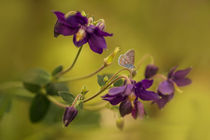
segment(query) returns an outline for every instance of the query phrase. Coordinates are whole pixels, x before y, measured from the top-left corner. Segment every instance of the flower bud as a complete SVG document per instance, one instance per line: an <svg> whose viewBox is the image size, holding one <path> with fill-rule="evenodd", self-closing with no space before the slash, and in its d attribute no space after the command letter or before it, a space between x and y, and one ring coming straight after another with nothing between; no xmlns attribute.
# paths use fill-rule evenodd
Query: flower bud
<svg viewBox="0 0 210 140"><path fill-rule="evenodd" d="M83 86L81 92L82 95L86 95L84 94L88 93L89 90L88 90L86 86Z"/></svg>
<svg viewBox="0 0 210 140"><path fill-rule="evenodd" d="M104 19L100 19L98 23L96 25L99 29L103 31L105 28L105 23Z"/></svg>
<svg viewBox="0 0 210 140"><path fill-rule="evenodd" d="M88 20L88 24L92 24L94 20L93 17L89 17Z"/></svg>
<svg viewBox="0 0 210 140"><path fill-rule="evenodd" d="M106 83L109 79L110 78L106 75L103 79L104 82Z"/></svg>
<svg viewBox="0 0 210 140"><path fill-rule="evenodd" d="M113 61L115 57L120 50L120 48L118 47L116 47L113 53L112 53L107 57L104 59L104 63L106 66L112 64Z"/></svg>
<svg viewBox="0 0 210 140"><path fill-rule="evenodd" d="M116 121L116 125L118 129L122 130L124 127L124 121L123 117L119 117Z"/></svg>
<svg viewBox="0 0 210 140"><path fill-rule="evenodd" d="M158 67L152 64L148 64L150 65L147 65L145 73L145 78L148 79L152 77L157 74L158 70Z"/></svg>
<svg viewBox="0 0 210 140"><path fill-rule="evenodd" d="M81 11L81 15L83 16L87 16L85 12L86 11Z"/></svg>
<svg viewBox="0 0 210 140"><path fill-rule="evenodd" d="M76 116L78 112L73 106L69 106L71 107L66 107L66 109L64 113L63 120L64 125L67 127L69 124L69 123L73 121L73 120Z"/></svg>

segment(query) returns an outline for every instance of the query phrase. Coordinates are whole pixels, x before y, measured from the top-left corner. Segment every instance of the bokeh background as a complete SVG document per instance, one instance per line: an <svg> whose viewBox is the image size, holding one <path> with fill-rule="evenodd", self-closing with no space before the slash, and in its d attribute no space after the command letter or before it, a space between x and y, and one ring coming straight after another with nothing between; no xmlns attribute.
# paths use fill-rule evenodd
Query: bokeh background
<svg viewBox="0 0 210 140"><path fill-rule="evenodd" d="M117 46L121 47L123 53L132 48L136 50L136 61L146 54L152 54L156 62L154 63L160 67L160 72L164 74L173 66L178 64L182 68L192 66L193 70L190 75L193 82L190 86L183 88L184 93L176 93L175 98L161 111L157 110L156 106L151 106L148 117L143 120L138 120L134 121L131 117L127 116L125 120L125 126L123 131L118 130L115 125L115 115L110 110L104 110L97 112L85 112L78 118L68 128L64 128L61 122L49 116L42 122L37 124L33 124L29 121L28 114L30 103L24 99L14 98L12 101L11 111L2 117L0 123L0 140L63 140L67 139L76 140L119 140L148 140L152 139L161 140L210 140L209 128L210 124L210 94L209 90L210 82L209 78L210 74L210 20L209 16L210 10L210 0L204 0L123 0L36 0L1 0L0 9L0 84L11 83L19 81L24 73L30 69L39 67L50 71L57 66L61 64L67 67L72 61L77 51L72 42L72 37L65 37L61 36L57 38L53 38L53 30L56 19L52 12L54 10L65 12L72 10L84 10L90 16L94 16L95 19L104 18L106 22L106 31L114 33L114 36L106 39L108 44L108 49L101 55L92 52L87 44L83 49L77 64L68 76L75 77L87 74L95 70L101 66L104 58ZM77 94L80 90L82 85L86 85L90 91L89 96L99 89L95 77L89 79L68 84L72 93ZM116 62L103 72L115 72L120 69ZM135 80L140 80L143 76L144 66L150 61L146 61L138 73ZM8 92L8 94L27 92L20 89L16 89ZM54 109L50 111L59 114L59 109L52 108ZM60 121L62 116L58 117Z"/></svg>

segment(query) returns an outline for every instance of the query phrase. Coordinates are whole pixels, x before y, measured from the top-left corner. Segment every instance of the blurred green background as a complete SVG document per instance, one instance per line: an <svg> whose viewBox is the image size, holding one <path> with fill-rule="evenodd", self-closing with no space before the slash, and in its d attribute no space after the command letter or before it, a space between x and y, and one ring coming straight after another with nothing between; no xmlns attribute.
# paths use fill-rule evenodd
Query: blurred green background
<svg viewBox="0 0 210 140"><path fill-rule="evenodd" d="M53 30L56 19L52 12L54 10L65 12L72 10L86 11L89 16L94 16L95 19L104 18L106 22L106 31L114 33L114 36L106 39L108 44L108 50L101 55L92 52L87 44L83 49L77 64L68 76L75 77L87 74L95 70L101 66L104 58L117 46L121 47L123 53L132 48L136 50L136 60L140 59L144 54L150 54L154 56L155 62L160 68L160 73L165 73L173 66L178 64L182 68L192 66L193 70L190 75L193 82L190 86L183 88L184 93L177 93L174 99L161 111L157 110L155 106L152 106L150 116L143 120L134 120L128 116L125 120L125 127L123 131L118 130L115 125L115 116L110 110L103 110L99 112L83 112L83 116L75 120L68 128L64 128L61 122L53 123L53 118L51 118L51 122L46 120L41 123L35 124L30 123L28 115L29 102L16 98L12 100L12 104L11 111L2 117L0 123L0 139L3 140L63 140L67 139L76 140L119 140L125 140L129 139L136 140L148 140L152 139L161 140L210 140L209 128L210 124L210 94L209 90L210 82L209 78L210 74L210 20L209 16L210 10L210 0L129 0L125 1L121 0L27 0L1 0L0 9L0 28L1 32L0 37L0 84L15 81L19 81L24 73L30 69L40 67L50 71L57 66L61 64L67 67L73 60L77 49L72 42L72 37L65 37L61 36L57 38L53 38ZM86 85L90 90L89 96L99 89L95 77L89 79L78 82L70 83L70 90L75 94L79 93L82 85ZM103 72L115 72L120 69L116 62ZM143 66L138 72L135 80L140 80L143 76ZM18 89L14 91L20 93L25 91ZM53 108L52 112L60 111ZM7 91L12 94L13 91ZM146 61L145 65L150 61Z"/></svg>

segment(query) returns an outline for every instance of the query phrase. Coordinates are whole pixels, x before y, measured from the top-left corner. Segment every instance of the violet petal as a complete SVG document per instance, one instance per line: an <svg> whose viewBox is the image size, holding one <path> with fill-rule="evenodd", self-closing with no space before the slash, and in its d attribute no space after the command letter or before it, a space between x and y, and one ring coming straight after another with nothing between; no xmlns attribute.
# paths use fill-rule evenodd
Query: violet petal
<svg viewBox="0 0 210 140"><path fill-rule="evenodd" d="M186 77L188 73L193 69L191 68L187 68L183 70L176 71L174 75L174 78L178 79Z"/></svg>
<svg viewBox="0 0 210 140"><path fill-rule="evenodd" d="M164 95L169 95L173 93L174 91L174 87L173 83L168 80L164 80L166 81L161 82L158 87L158 91L162 93Z"/></svg>
<svg viewBox="0 0 210 140"><path fill-rule="evenodd" d="M145 72L145 78L147 78L147 79L152 77L157 74L158 70L158 67L152 64L148 64L150 65L147 65Z"/></svg>
<svg viewBox="0 0 210 140"><path fill-rule="evenodd" d="M165 95L167 96L162 95L161 98L161 99L155 101L155 102L161 110L173 97L175 95L173 94L169 95Z"/></svg>
<svg viewBox="0 0 210 140"><path fill-rule="evenodd" d="M132 110L132 115L134 119L136 119L138 115L140 118L143 118L144 114L145 114L143 102L142 104L140 101L136 100L134 102L134 106L135 106Z"/></svg>
<svg viewBox="0 0 210 140"><path fill-rule="evenodd" d="M143 90L138 94L137 94L139 98L145 101L148 101L155 100L159 99L159 95L156 93L152 91L149 91Z"/></svg>
<svg viewBox="0 0 210 140"><path fill-rule="evenodd" d="M128 100L126 100L121 103L119 108L121 116L123 117L128 114L131 113L132 109L132 106L130 101Z"/></svg>
<svg viewBox="0 0 210 140"><path fill-rule="evenodd" d="M192 83L192 82L189 78L186 78L182 79L173 79L173 80L177 85L178 86L180 87L188 85Z"/></svg>
<svg viewBox="0 0 210 140"><path fill-rule="evenodd" d="M103 51L103 49L107 48L107 47L104 37L98 36L94 34L91 34L88 41L90 48L95 52L101 54Z"/></svg>

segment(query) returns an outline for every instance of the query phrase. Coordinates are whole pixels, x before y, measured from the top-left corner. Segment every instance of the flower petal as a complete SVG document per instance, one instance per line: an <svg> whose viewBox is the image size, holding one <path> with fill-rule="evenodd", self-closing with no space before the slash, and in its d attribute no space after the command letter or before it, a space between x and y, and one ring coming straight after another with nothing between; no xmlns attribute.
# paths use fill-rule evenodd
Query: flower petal
<svg viewBox="0 0 210 140"><path fill-rule="evenodd" d="M128 100L126 100L121 103L119 108L121 116L123 117L128 114L132 112L132 106L130 101Z"/></svg>
<svg viewBox="0 0 210 140"><path fill-rule="evenodd" d="M136 94L139 98L145 101L148 101L155 100L159 99L159 95L156 93L152 91L150 91L142 90L141 92Z"/></svg>
<svg viewBox="0 0 210 140"><path fill-rule="evenodd" d="M141 88L146 89L150 87L151 85L152 87L153 81L154 80L151 80L145 79L135 84L136 89L137 88Z"/></svg>
<svg viewBox="0 0 210 140"><path fill-rule="evenodd" d="M125 97L121 96L122 95L112 96L106 95L102 97L103 99L104 100L109 101L112 105L116 105L123 101L124 99L125 101Z"/></svg>
<svg viewBox="0 0 210 140"><path fill-rule="evenodd" d="M174 75L174 78L177 79L185 78L187 75L192 69L193 68L187 68L183 70L176 71Z"/></svg>
<svg viewBox="0 0 210 140"><path fill-rule="evenodd" d="M109 36L113 36L113 34L108 33L101 30L97 27L96 26L95 31L96 35L101 36L105 36L105 37Z"/></svg>
<svg viewBox="0 0 210 140"><path fill-rule="evenodd" d="M148 64L150 65L147 65L145 72L145 78L147 78L147 79L152 77L157 74L158 70L158 67L152 64Z"/></svg>
<svg viewBox="0 0 210 140"><path fill-rule="evenodd" d="M77 41L76 40L76 35L73 36L73 41L75 45L75 46L79 47L85 44L85 42L86 44L88 40L87 36L82 39L83 40Z"/></svg>
<svg viewBox="0 0 210 140"><path fill-rule="evenodd" d="M173 97L175 95L173 94L169 95L165 95L167 96L162 95L161 97L162 98L153 102L156 103L161 110Z"/></svg>
<svg viewBox="0 0 210 140"><path fill-rule="evenodd" d="M65 36L67 36L75 34L78 30L78 28L72 28L62 23L57 22L55 25L54 30L54 36L56 37L61 34Z"/></svg>
<svg viewBox="0 0 210 140"><path fill-rule="evenodd" d="M127 96L131 94L133 89L133 84L128 84L127 83L126 88L124 92L124 96Z"/></svg>
<svg viewBox="0 0 210 140"><path fill-rule="evenodd" d="M58 20L65 21L65 14L61 12L57 11L54 12L54 13L57 17Z"/></svg>
<svg viewBox="0 0 210 140"><path fill-rule="evenodd" d="M168 80L164 80L166 81L161 82L158 87L158 91L162 94L165 95L169 95L173 93L174 91L174 87L173 83Z"/></svg>
<svg viewBox="0 0 210 140"><path fill-rule="evenodd" d="M98 36L94 34L91 34L88 41L90 48L95 52L101 54L103 51L103 49L107 48L107 47L104 37Z"/></svg>
<svg viewBox="0 0 210 140"><path fill-rule="evenodd" d="M188 85L192 83L192 82L189 78L186 78L182 79L173 79L173 80L177 85L178 86L180 87Z"/></svg>
<svg viewBox="0 0 210 140"><path fill-rule="evenodd" d="M140 118L143 118L144 114L145 114L144 107L143 103L142 103L137 100L135 100L134 103L135 106L134 107L132 110L132 115L134 119L136 119L138 115Z"/></svg>
<svg viewBox="0 0 210 140"><path fill-rule="evenodd" d="M173 69L172 67L168 74L168 78L169 80L172 76L173 77L175 71L178 66L174 66Z"/></svg>
<svg viewBox="0 0 210 140"><path fill-rule="evenodd" d="M72 28L73 26L74 28L80 26L81 25L85 25L89 22L88 21L87 17L82 16L80 12L75 13L77 14L71 15L70 16L66 18L66 22L68 22Z"/></svg>
<svg viewBox="0 0 210 140"><path fill-rule="evenodd" d="M111 96L114 96L118 94L122 94L125 90L126 89L126 85L123 85L125 86L115 87L110 89L108 94Z"/></svg>

